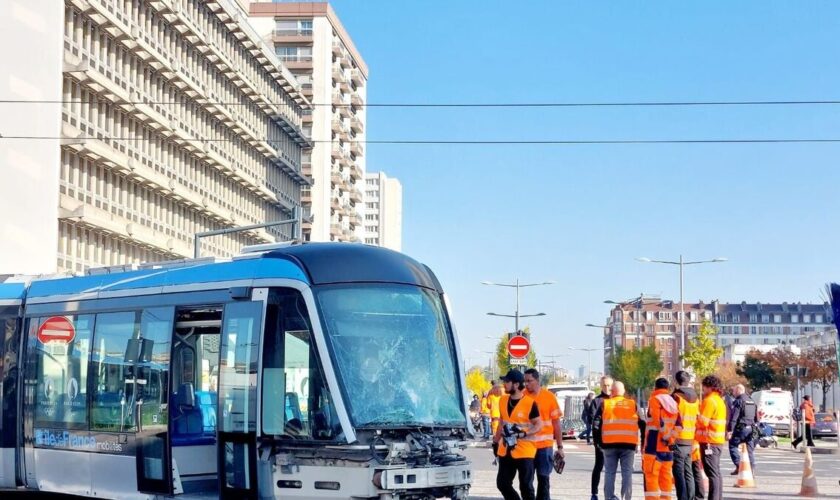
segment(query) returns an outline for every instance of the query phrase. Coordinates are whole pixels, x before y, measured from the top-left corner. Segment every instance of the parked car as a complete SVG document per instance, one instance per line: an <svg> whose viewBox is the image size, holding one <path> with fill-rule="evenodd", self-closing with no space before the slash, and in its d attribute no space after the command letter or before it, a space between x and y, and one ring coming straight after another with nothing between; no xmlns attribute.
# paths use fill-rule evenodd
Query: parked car
<svg viewBox="0 0 840 500"><path fill-rule="evenodd" d="M812 430L812 434L815 439L818 439L822 437L838 437L838 423L835 417L830 413L815 413L816 423Z"/></svg>

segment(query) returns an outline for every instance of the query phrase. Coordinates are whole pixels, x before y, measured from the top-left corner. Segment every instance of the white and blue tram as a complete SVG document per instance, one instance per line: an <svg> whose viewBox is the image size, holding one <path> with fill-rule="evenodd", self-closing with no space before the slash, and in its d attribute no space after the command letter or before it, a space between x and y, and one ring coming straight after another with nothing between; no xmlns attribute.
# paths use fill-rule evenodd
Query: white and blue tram
<svg viewBox="0 0 840 500"><path fill-rule="evenodd" d="M0 278L0 490L54 492L100 498L305 498L401 499L466 498L471 481L470 465L461 452L469 432L461 359L441 286L429 268L400 253L359 244L313 243L250 249L227 261L199 260L91 270L85 276L48 279Z"/></svg>

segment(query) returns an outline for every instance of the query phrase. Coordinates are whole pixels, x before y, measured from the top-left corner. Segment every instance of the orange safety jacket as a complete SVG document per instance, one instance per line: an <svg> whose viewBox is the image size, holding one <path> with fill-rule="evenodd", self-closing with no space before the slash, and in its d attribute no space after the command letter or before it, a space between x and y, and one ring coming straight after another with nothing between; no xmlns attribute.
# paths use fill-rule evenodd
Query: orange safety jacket
<svg viewBox="0 0 840 500"><path fill-rule="evenodd" d="M671 453L671 446L675 443L677 435L675 429L679 413L677 403L666 389L657 389L652 394L649 400L647 418L646 436L644 454Z"/></svg>
<svg viewBox="0 0 840 500"><path fill-rule="evenodd" d="M535 436L537 438L536 445L538 449L554 447L554 437L553 422L559 420L562 416L556 396L545 388L541 388L539 392L535 395L528 392L526 394L533 397L538 406L542 426Z"/></svg>
<svg viewBox="0 0 840 500"><path fill-rule="evenodd" d="M695 439L697 417L699 414L699 401L689 402L683 397L675 396L678 402L679 418L675 428L677 433L676 442L682 445L692 445Z"/></svg>
<svg viewBox="0 0 840 500"><path fill-rule="evenodd" d="M727 412L726 405L722 397L717 392L713 392L704 398L700 407L700 413L697 420L697 424L695 436L698 443L719 445L725 443Z"/></svg>
<svg viewBox="0 0 840 500"><path fill-rule="evenodd" d="M603 412L601 428L602 443L605 448L616 447L622 447L619 445L630 445L634 448L640 443L639 417L635 401L621 396L617 396L609 399L605 399L603 405Z"/></svg>
<svg viewBox="0 0 840 500"><path fill-rule="evenodd" d="M531 426L529 416L530 411L534 403L534 399L525 393L514 407L512 414L508 414L508 405L509 395L502 396L499 405L501 416L502 424L517 424L521 429L526 430ZM515 459L528 458L535 458L537 450L535 443L537 439L535 436L519 437L515 446L511 451L510 456ZM507 447L504 442L504 439L500 439L498 443L498 456L503 457L507 455Z"/></svg>

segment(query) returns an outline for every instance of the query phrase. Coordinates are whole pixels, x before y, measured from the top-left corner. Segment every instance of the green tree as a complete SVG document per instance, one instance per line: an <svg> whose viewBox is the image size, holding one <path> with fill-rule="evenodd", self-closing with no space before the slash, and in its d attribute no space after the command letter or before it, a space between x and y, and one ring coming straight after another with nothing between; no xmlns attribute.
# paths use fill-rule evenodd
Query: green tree
<svg viewBox="0 0 840 500"><path fill-rule="evenodd" d="M697 378L700 379L715 372L718 360L722 355L724 350L716 345L716 337L717 333L714 324L705 319L702 323L698 332L694 338L688 342L688 347L682 358L686 366L690 368Z"/></svg>
<svg viewBox="0 0 840 500"><path fill-rule="evenodd" d="M510 363L509 356L507 351L508 335L505 334L501 336L496 348L496 360L499 371L500 377L507 373L513 366ZM537 358L536 353L532 346L530 351L526 358L525 368L532 368L536 367ZM526 327L523 332L530 341L530 328Z"/></svg>
<svg viewBox="0 0 840 500"><path fill-rule="evenodd" d="M632 394L640 390L649 390L652 386L664 367L659 354L652 345L628 350L618 346L615 355L609 360L609 370L613 378L623 382L628 394Z"/></svg>
<svg viewBox="0 0 840 500"><path fill-rule="evenodd" d="M751 351L746 354L744 362L738 366L737 373L747 379L753 391L766 389L773 385L776 379L776 375L770 363L762 357L760 352L755 351Z"/></svg>

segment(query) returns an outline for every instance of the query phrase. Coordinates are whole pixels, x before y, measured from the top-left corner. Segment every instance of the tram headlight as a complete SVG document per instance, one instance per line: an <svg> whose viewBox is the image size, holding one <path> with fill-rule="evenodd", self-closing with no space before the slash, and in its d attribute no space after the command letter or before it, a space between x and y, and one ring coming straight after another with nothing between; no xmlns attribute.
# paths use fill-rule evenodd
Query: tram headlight
<svg viewBox="0 0 840 500"><path fill-rule="evenodd" d="M382 477L383 473L381 470L377 470L374 474L372 480L373 485L378 489L382 489Z"/></svg>

